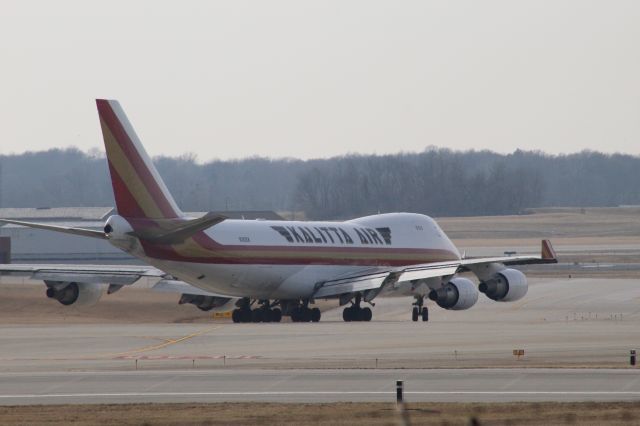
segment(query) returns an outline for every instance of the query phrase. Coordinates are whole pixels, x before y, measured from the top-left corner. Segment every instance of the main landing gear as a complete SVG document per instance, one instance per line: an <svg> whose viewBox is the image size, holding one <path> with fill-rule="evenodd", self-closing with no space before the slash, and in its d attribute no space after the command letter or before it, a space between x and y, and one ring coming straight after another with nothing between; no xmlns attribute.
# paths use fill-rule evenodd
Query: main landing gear
<svg viewBox="0 0 640 426"><path fill-rule="evenodd" d="M367 307L363 308L360 306L361 300L361 296L359 292L355 297L353 304L343 310L343 319L345 322L358 321L370 321L372 318L372 313L371 309Z"/></svg>
<svg viewBox="0 0 640 426"><path fill-rule="evenodd" d="M277 301L272 304L269 300L262 300L252 302L249 298L242 298L237 303L238 308L233 310L232 315L232 319L234 323L281 322L283 314L283 309L285 314L291 317L292 322L316 322L320 321L321 313L319 308L308 308L309 300L304 300L301 302L296 300L292 301ZM259 306L253 309L250 307L256 302ZM282 309L274 307L274 305L281 305Z"/></svg>
<svg viewBox="0 0 640 426"><path fill-rule="evenodd" d="M424 296L415 296L416 300L413 304L414 306L412 312L412 320L416 323L421 316L423 322L427 322L429 319L429 312L427 307L423 306L424 302Z"/></svg>
<svg viewBox="0 0 640 426"><path fill-rule="evenodd" d="M280 322L282 317L282 313L280 309L276 308L272 308L270 302L267 300L258 301L259 307L251 309L251 302L249 298L244 298L237 302L238 308L233 310L232 315L232 319L234 323L243 323L276 322Z"/></svg>
<svg viewBox="0 0 640 426"><path fill-rule="evenodd" d="M308 303L309 305L309 300L303 300L301 304L298 304L292 307L289 312L290 316L292 322L319 322L321 317L321 312L319 308L309 308Z"/></svg>

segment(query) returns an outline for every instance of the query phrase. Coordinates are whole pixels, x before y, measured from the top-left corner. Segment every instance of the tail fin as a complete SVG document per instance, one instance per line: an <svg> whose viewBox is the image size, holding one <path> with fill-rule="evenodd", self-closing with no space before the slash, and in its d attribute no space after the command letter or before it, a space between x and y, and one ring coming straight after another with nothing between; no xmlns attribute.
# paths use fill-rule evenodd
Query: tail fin
<svg viewBox="0 0 640 426"><path fill-rule="evenodd" d="M181 217L182 214L143 147L120 105L116 100L96 100L117 209L119 214L126 218L136 218L167 219Z"/></svg>

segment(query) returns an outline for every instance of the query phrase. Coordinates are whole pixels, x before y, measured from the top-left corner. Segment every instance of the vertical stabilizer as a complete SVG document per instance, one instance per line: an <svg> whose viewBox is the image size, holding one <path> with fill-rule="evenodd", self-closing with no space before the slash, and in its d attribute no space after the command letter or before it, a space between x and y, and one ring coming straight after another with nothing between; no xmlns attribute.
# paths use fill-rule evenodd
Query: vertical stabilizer
<svg viewBox="0 0 640 426"><path fill-rule="evenodd" d="M182 214L143 147L120 105L116 100L96 100L109 167L117 209L120 215L127 218L167 219L181 217Z"/></svg>

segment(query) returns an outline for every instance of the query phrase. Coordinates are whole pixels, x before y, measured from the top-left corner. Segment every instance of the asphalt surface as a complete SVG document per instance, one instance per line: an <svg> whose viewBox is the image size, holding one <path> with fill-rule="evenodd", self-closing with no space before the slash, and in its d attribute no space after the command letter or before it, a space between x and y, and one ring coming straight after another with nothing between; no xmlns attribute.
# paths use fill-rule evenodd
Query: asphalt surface
<svg viewBox="0 0 640 426"><path fill-rule="evenodd" d="M410 321L411 298L393 298L376 300L372 321L367 323L343 323L340 308L325 312L320 323L240 324L217 322L188 324L154 323L124 324L80 324L76 318L60 324L0 324L0 372L84 370L120 370L133 368L137 359L141 368L171 369L192 368L194 361L197 368L245 367L258 368L375 368L408 368L491 367L627 367L629 350L637 349L640 325L640 286L636 279L532 279L529 292L525 298L513 303L496 303L482 296L474 307L465 311L447 311L430 304L431 315L428 323ZM513 349L525 349L525 357L517 361L512 355Z"/></svg>
<svg viewBox="0 0 640 426"><path fill-rule="evenodd" d="M637 348L640 325L640 286L635 279L533 279L527 297L515 303L497 303L483 298L469 311L445 311L432 305L429 323L409 321L411 298L377 299L372 323L343 323L340 308L324 312L321 323L237 324L222 322L187 324L150 323L140 324L78 324L76 318L60 324L0 324L0 404L239 401L323 402L332 401L387 401L395 399L395 380L404 380L407 401L603 401L640 400L640 369L629 368L629 350ZM514 358L512 349L525 349L525 357Z"/></svg>
<svg viewBox="0 0 640 426"><path fill-rule="evenodd" d="M404 397L407 402L414 401L466 402L473 401L495 402L500 401L605 401L640 400L640 371L631 370L553 369L383 370L246 370L231 369L224 371L157 371L109 372L0 373L0 405L82 403L195 402L253 401L272 402L396 401L396 380L403 380Z"/></svg>

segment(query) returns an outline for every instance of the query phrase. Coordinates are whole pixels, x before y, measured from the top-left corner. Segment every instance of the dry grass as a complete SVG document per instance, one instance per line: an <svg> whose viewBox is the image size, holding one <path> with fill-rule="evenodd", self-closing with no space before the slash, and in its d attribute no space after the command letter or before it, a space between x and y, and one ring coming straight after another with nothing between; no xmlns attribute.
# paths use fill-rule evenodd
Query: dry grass
<svg viewBox="0 0 640 426"><path fill-rule="evenodd" d="M342 425L401 425L401 415L393 403L278 404L274 403L215 403L211 404L132 404L22 406L0 407L0 425L48 425L63 424L86 425L217 425L295 424L300 426L321 424ZM407 405L407 413L411 424L455 425L468 425L473 418L481 424L502 425L622 425L637 424L640 419L640 404L624 402L606 403L585 402L585 403L418 403Z"/></svg>
<svg viewBox="0 0 640 426"><path fill-rule="evenodd" d="M602 238L625 241L631 238L640 239L640 209L634 208L587 208L582 211L578 209L549 209L538 211L533 214L506 216L464 217L438 218L438 222L445 232L453 239L487 239L491 240L500 239L520 239L534 238L575 239L586 242L590 239Z"/></svg>

